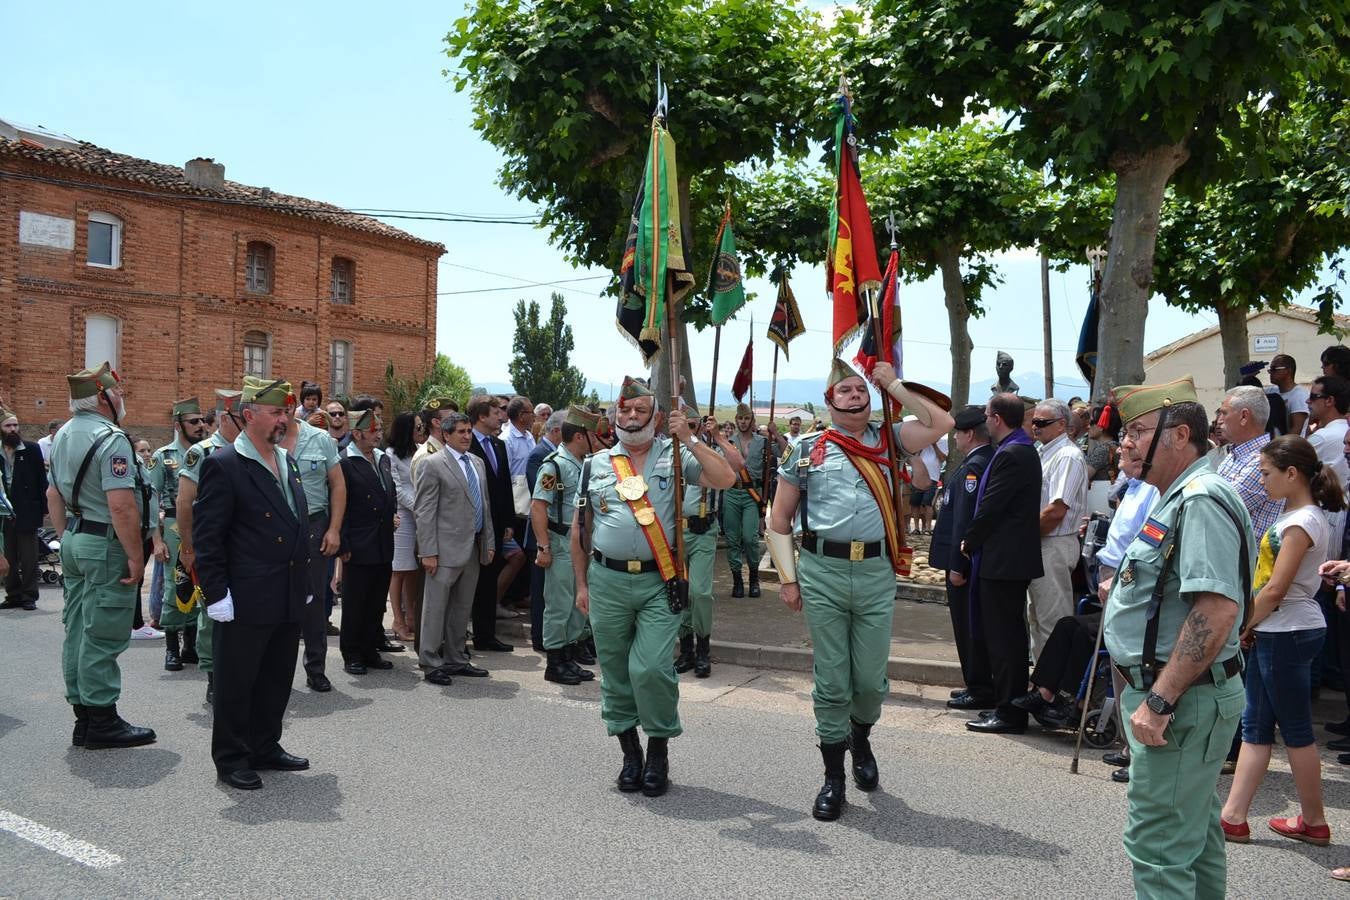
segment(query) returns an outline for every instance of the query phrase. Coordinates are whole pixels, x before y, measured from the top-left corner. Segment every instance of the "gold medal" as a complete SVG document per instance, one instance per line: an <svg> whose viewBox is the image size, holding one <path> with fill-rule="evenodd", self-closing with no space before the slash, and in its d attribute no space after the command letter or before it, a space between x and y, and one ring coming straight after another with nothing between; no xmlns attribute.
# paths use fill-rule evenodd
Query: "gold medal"
<svg viewBox="0 0 1350 900"><path fill-rule="evenodd" d="M637 501L643 497L649 488L641 475L634 475L623 479L617 485L616 490L620 497L629 502Z"/></svg>
<svg viewBox="0 0 1350 900"><path fill-rule="evenodd" d="M649 506L635 511L635 517L638 524L645 527L650 525L656 521L656 515L654 509Z"/></svg>

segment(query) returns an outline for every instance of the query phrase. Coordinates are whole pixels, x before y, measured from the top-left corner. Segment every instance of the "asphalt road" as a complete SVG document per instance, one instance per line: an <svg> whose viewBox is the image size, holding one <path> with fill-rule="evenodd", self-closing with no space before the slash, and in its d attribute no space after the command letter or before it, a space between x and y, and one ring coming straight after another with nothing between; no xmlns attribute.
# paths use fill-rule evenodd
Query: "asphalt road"
<svg viewBox="0 0 1350 900"><path fill-rule="evenodd" d="M1120 846L1125 794L1093 752L1077 777L1067 773L1072 744L1062 736L978 737L963 730L964 717L942 708L943 690L896 683L874 737L883 787L871 796L849 789L850 806L839 823L816 823L808 812L822 772L813 734L808 676L715 664L712 679L681 683L685 735L671 743L673 789L661 799L619 793L613 783L621 756L598 719L598 686L561 687L542 681L542 661L529 651L479 658L493 676L437 688L422 682L409 653L397 655L395 669L358 678L342 674L335 649L328 656L335 692L315 695L297 677L283 744L314 763L305 774L264 773L265 789L242 793L218 786L209 756L209 711L202 705L204 675L162 671L160 644L135 641L124 657L124 715L159 732L157 744L126 751L83 751L69 747L71 717L60 686L58 593L45 589L39 612L0 611L0 895L24 897L617 896L766 896L1129 897L1129 866ZM1313 848L1270 835L1261 824L1248 847L1231 847L1229 890L1233 896L1329 896L1341 893L1325 869L1350 860L1345 848ZM1251 819L1295 811L1292 782L1283 766L1271 772ZM1333 761L1326 783L1333 836L1350 834L1347 779Z"/></svg>

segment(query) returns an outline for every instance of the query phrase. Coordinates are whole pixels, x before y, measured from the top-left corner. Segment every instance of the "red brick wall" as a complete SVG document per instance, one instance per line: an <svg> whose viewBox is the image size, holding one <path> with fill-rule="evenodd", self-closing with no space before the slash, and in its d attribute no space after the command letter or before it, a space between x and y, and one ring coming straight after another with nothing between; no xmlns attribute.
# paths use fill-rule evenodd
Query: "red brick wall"
<svg viewBox="0 0 1350 900"><path fill-rule="evenodd" d="M434 363L437 249L259 209L168 197L142 197L106 191L97 178L78 188L3 177L6 170L71 179L80 175L9 160L0 169L0 395L29 426L67 417L65 375L84 367L86 315L109 314L121 322L119 370L127 386L127 425L135 431L166 433L172 400L195 394L208 403L214 387L238 387L242 381L244 332L256 329L271 335L271 373L298 386L302 380L318 381L328 394L331 340L352 342L352 393L382 394L385 365L392 358L401 374L419 377ZM88 213L97 209L122 218L121 266L113 271L87 266ZM20 210L75 220L74 250L61 250L19 243ZM256 239L274 246L272 293L260 296L245 291L246 245ZM331 261L335 256L355 260L355 303L349 306L330 303Z"/></svg>

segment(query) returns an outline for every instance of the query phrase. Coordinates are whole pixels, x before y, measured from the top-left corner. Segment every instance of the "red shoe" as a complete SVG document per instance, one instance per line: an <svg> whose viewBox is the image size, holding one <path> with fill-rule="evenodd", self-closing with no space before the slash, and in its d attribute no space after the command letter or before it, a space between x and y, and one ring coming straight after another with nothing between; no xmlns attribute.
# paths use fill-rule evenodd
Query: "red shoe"
<svg viewBox="0 0 1350 900"><path fill-rule="evenodd" d="M1246 822L1235 824L1229 823L1221 818L1220 823L1224 836L1225 842L1241 843L1245 844L1250 842L1250 830L1249 826Z"/></svg>
<svg viewBox="0 0 1350 900"><path fill-rule="evenodd" d="M1328 825L1312 826L1304 824L1301 815L1290 818L1273 818L1267 821L1269 827L1272 831L1287 837L1319 846L1327 846L1330 842L1330 830Z"/></svg>

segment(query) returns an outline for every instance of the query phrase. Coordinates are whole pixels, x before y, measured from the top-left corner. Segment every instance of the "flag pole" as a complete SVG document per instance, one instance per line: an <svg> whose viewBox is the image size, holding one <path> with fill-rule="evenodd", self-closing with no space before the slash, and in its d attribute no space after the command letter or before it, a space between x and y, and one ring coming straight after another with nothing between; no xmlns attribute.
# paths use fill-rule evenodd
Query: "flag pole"
<svg viewBox="0 0 1350 900"><path fill-rule="evenodd" d="M774 352L772 374L771 399L770 412L770 424L773 424L776 417L776 385L778 370L779 345L774 341Z"/></svg>
<svg viewBox="0 0 1350 900"><path fill-rule="evenodd" d="M665 284L666 300L666 325L668 336L667 351L671 374L671 399L670 408L672 413L680 409L681 399L679 385L681 357L677 326L678 322L672 285L668 277ZM672 450L672 481L677 513L683 508L684 497L682 465L682 447L678 446ZM682 516L678 514L674 518L676 571L677 581L687 578L685 563L685 546Z"/></svg>
<svg viewBox="0 0 1350 900"><path fill-rule="evenodd" d="M899 536L902 548L907 547L906 524L903 505L902 486L902 473L897 450L898 439L895 434L889 393L883 389L881 402L889 467L891 471L892 500L899 523ZM879 349L889 345L885 343L890 337L883 335L880 305L880 290L868 289L868 306L875 345Z"/></svg>

